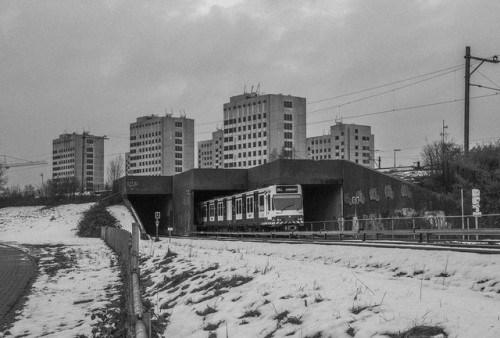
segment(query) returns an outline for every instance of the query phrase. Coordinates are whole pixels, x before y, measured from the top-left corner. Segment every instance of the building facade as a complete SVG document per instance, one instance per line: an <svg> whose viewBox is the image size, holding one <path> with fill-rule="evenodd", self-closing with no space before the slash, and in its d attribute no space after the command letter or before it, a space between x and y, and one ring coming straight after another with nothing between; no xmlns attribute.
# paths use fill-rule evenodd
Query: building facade
<svg viewBox="0 0 500 338"><path fill-rule="evenodd" d="M61 184L65 183L72 184L80 190L91 191L99 191L104 189L104 142L105 136L97 136L86 133L81 134L71 133L61 134L57 139L53 140L53 145L52 178L55 184Z"/></svg>
<svg viewBox="0 0 500 338"><path fill-rule="evenodd" d="M169 175L173 175L194 168L194 120L182 117L150 115L137 118L136 122L130 124L130 152L128 164L128 175L146 175L150 176Z"/></svg>
<svg viewBox="0 0 500 338"><path fill-rule="evenodd" d="M212 139L198 142L198 168L223 168L223 130L218 130L212 133Z"/></svg>
<svg viewBox="0 0 500 338"><path fill-rule="evenodd" d="M275 94L261 95L253 92L231 97L229 102L223 105L224 126L223 135L223 168L248 168L270 162L280 158L299 159L307 159L306 136L306 99L289 95Z"/></svg>
<svg viewBox="0 0 500 338"><path fill-rule="evenodd" d="M307 138L308 157L314 160L337 159L344 159L373 168L375 163L374 152L375 152L374 143L374 136L371 132L371 126L352 124L345 124L338 121L335 125L330 127L330 133L326 135Z"/></svg>

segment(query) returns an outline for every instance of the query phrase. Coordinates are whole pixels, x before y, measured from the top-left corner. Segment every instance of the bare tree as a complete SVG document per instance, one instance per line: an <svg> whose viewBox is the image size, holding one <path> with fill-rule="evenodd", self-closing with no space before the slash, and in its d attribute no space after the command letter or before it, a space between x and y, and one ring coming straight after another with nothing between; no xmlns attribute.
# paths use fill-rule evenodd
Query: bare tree
<svg viewBox="0 0 500 338"><path fill-rule="evenodd" d="M122 155L120 155L111 160L108 165L107 172L107 183L110 187L112 185L114 181L118 179L124 175L125 167L124 163L124 159Z"/></svg>
<svg viewBox="0 0 500 338"><path fill-rule="evenodd" d="M446 193L451 191L454 179L451 167L459 157L461 153L460 147L453 142L445 142L436 140L430 144L427 144L423 149L420 155L424 166L429 167L429 177L433 182L434 187L440 186L442 191Z"/></svg>

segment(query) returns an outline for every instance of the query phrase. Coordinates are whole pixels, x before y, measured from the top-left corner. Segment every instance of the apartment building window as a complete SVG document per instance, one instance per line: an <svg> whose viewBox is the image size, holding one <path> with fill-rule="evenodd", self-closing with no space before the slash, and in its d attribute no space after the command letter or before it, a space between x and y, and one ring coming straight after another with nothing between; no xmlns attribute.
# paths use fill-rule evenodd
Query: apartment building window
<svg viewBox="0 0 500 338"><path fill-rule="evenodd" d="M178 121L180 122L175 122L175 127L182 127L183 123L182 125L182 122Z"/></svg>
<svg viewBox="0 0 500 338"><path fill-rule="evenodd" d="M293 125L289 123L285 123L284 125L284 129L287 130L293 130Z"/></svg>
<svg viewBox="0 0 500 338"><path fill-rule="evenodd" d="M182 131L176 131L175 133L175 137L182 137Z"/></svg>
<svg viewBox="0 0 500 338"><path fill-rule="evenodd" d="M284 114L284 120L287 121L292 121L293 119L293 115L291 114Z"/></svg>
<svg viewBox="0 0 500 338"><path fill-rule="evenodd" d="M284 101L284 107L287 108L292 108L292 101Z"/></svg>

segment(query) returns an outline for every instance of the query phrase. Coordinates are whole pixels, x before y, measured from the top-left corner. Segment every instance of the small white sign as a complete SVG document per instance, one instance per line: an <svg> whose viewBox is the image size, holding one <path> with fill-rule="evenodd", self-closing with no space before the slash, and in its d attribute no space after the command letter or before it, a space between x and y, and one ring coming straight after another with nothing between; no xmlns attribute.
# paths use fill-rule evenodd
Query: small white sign
<svg viewBox="0 0 500 338"><path fill-rule="evenodd" d="M161 213L159 212L155 212L155 219L158 219L156 220L160 219Z"/></svg>
<svg viewBox="0 0 500 338"><path fill-rule="evenodd" d="M475 212L477 211L473 212L473 216L480 216L483 214L480 212Z"/></svg>
<svg viewBox="0 0 500 338"><path fill-rule="evenodd" d="M475 206L479 206L480 204L480 197L478 196L473 196L472 199L472 203L473 207Z"/></svg>
<svg viewBox="0 0 500 338"><path fill-rule="evenodd" d="M478 189L472 189L472 197L479 197L480 195L480 190Z"/></svg>
<svg viewBox="0 0 500 338"><path fill-rule="evenodd" d="M168 227L168 231L173 231L173 227Z"/></svg>

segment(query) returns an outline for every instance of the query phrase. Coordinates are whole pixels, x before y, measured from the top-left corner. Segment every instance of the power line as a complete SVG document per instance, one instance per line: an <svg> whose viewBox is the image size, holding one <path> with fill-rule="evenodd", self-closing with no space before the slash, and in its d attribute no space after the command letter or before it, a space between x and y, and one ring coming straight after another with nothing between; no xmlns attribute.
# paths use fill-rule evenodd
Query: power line
<svg viewBox="0 0 500 338"><path fill-rule="evenodd" d="M453 100L443 101L425 104L407 107L401 108L395 108L387 110L370 113L355 115L342 118L344 119L350 119L354 118L384 114L395 112L428 107L444 104L459 102L465 99L455 99ZM475 99L493 96L498 95L498 93L494 93L496 94L491 94L473 97L470 99ZM325 120L314 122L308 122L307 125L316 124L325 122L329 122L332 120L330 119Z"/></svg>
<svg viewBox="0 0 500 338"><path fill-rule="evenodd" d="M462 65L457 65L450 67L446 68L436 71L421 75L393 82L361 90L349 93L336 96L318 100L314 101L308 102L308 104L313 104L344 97L357 94L377 89L401 83L419 78L424 77L445 71L452 69L454 69L453 72L461 69L465 67Z"/></svg>
<svg viewBox="0 0 500 338"><path fill-rule="evenodd" d="M340 108L340 107L366 100L371 98L379 96L402 89L421 83L453 72L455 71L451 71L446 73L440 74L430 78L422 80L409 84L399 87L395 88L379 93L368 96L344 103L319 109L309 112L308 113L308 114L312 114L323 111L332 109L333 108Z"/></svg>

